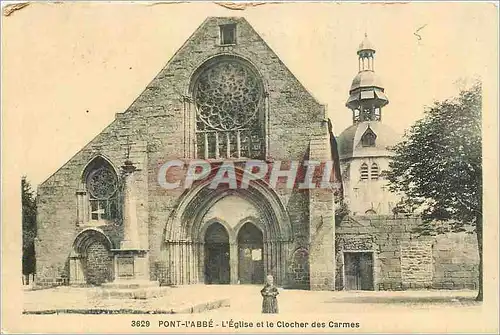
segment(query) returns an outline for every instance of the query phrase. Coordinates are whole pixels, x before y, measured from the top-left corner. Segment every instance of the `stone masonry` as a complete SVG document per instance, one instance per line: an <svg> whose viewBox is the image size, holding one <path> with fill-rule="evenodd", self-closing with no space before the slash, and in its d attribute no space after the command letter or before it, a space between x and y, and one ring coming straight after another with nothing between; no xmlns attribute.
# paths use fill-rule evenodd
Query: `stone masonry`
<svg viewBox="0 0 500 335"><path fill-rule="evenodd" d="M113 278L113 274L110 270L112 269L112 256L109 250L102 243L98 242L93 242L89 247L87 252L87 256L86 263L84 266L86 271L87 271L89 284L97 285L102 283L111 281Z"/></svg>
<svg viewBox="0 0 500 335"><path fill-rule="evenodd" d="M432 263L433 259L432 254L432 241L426 240L422 241L417 240L417 241L400 241L401 265L402 284L403 288L408 287L412 285L430 288L432 285L432 280L433 274Z"/></svg>
<svg viewBox="0 0 500 335"><path fill-rule="evenodd" d="M164 284L196 284L205 282L205 233L211 223L220 223L228 233L227 248L231 284L238 284L238 233L246 223L253 224L262 234L262 264L265 273L275 276L277 284L283 287L318 290L345 290L345 254L363 253L364 261L372 260L374 290L394 290L428 288L477 288L477 246L474 235L453 234L449 236L419 237L412 232L419 218L384 215L353 215L335 224L335 203L332 189L303 190L285 187L288 178L279 178L276 188L269 188L265 182L257 182L245 190L209 189L203 180L188 189L181 188L170 190L161 187L158 176L162 165L170 160L181 160L187 164L198 157L197 106L194 100L193 87L200 73L219 61L230 59L251 69L261 84L263 93L258 117L262 130L263 161L270 165L281 163L282 169L290 168L290 161L301 162L308 160L332 161L339 166L332 134L328 132L326 108L312 96L246 20L238 17L210 17L203 22L125 111L116 114L116 119L38 187L38 203L36 252L37 258L37 285L63 285L77 277L79 284L101 284L114 273L105 252L119 247L124 235L122 217L94 220L88 213L98 201L91 206L86 178L97 160L105 165L116 175L118 200L123 203L121 166L127 158L137 167L134 183L139 244L141 248L148 251L149 277ZM221 28L228 25L236 27L234 43L221 44ZM234 162L238 169L242 169L246 159L239 159ZM228 210L233 205L242 209L237 215ZM110 209L96 208L93 213L100 215Z"/></svg>
<svg viewBox="0 0 500 335"><path fill-rule="evenodd" d="M344 261L342 256L343 252L364 250L374 254L374 283L375 290L437 289L458 289L469 288L473 289L477 287L478 269L477 243L473 234L455 233L430 237L420 236L414 232L414 228L418 225L420 218L416 217L406 217L384 216L364 216L346 217L338 225L336 229L337 271L336 290L344 290L343 271Z"/></svg>
<svg viewBox="0 0 500 335"><path fill-rule="evenodd" d="M120 222L111 223L101 222L95 223L82 221L77 196L83 182L82 177L87 166L97 157L106 160L120 178L119 168L127 157L140 169L136 174L137 212L141 247L149 249L150 278L154 280L167 278L176 284L204 282L195 266L201 267L195 246L180 240L168 240L165 231L175 231L175 225L182 225L182 221L176 221L179 204L189 197L183 189L166 191L158 184L158 173L161 165L172 159L195 159L195 107L192 101L192 78L205 62L220 57L235 57L255 68L261 79L265 90L265 131L266 161L302 161L308 158L313 138L319 138L313 146L327 147L329 142L325 107L313 98L245 19L235 17L207 19L175 54L126 111L117 114L114 121L38 187L38 235L36 245L38 283L63 283L69 276L68 256L73 252L75 239L83 231L90 229L102 231L112 244L112 248L117 248L123 236L123 228ZM278 271L279 285L332 290L335 275L333 241L334 231L332 194L310 195L304 192L279 187L269 192L268 198L260 197L262 204L272 201L272 207L260 206L268 211L268 215L280 215L273 230L280 232L264 247L268 270L272 273ZM237 24L237 44L220 45L220 25ZM288 269L296 268L295 261L299 262L302 273L289 283ZM299 248L309 256L307 260L294 256ZM310 237L310 228L316 232ZM244 199L248 195L236 194Z"/></svg>

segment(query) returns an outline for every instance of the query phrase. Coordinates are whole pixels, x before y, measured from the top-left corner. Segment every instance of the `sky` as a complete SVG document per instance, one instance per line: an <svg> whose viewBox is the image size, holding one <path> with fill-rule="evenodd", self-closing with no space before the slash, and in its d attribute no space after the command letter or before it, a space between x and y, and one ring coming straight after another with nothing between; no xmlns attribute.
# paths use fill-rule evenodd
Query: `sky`
<svg viewBox="0 0 500 335"><path fill-rule="evenodd" d="M365 33L376 47L375 70L381 78L391 103L383 110L383 121L401 133L423 115L426 106L457 94L458 89L475 77L492 78L497 74L497 18L495 5L484 3L410 3L406 4L312 3L267 4L240 11L230 10L213 3L152 4L58 3L47 4L34 3L2 19L2 128L3 159L14 171L8 176L26 175L34 187L45 180L90 141L114 119L116 113L125 111L140 93L207 16L244 16L277 55L319 102L326 104L336 135L351 124L351 113L345 106L351 81L358 72L357 48Z"/></svg>

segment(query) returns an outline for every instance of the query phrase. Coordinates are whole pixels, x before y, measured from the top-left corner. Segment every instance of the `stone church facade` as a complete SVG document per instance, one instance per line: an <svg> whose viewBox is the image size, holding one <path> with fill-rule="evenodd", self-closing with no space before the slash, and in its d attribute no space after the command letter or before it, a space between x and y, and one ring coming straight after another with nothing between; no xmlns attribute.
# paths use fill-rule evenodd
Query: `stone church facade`
<svg viewBox="0 0 500 335"><path fill-rule="evenodd" d="M265 275L272 274L280 286L317 289L333 289L335 272L332 256L334 252L334 196L331 189L299 190L285 187L286 180L278 182L277 188L270 188L263 182L256 181L245 189L209 189L207 183L196 183L189 189L166 190L159 185L158 175L162 165L167 161L203 159L214 163L230 160L238 167L250 159L259 159L271 164L278 162L332 161L331 139L325 107L312 97L248 23L242 18L225 18L214 17L206 20L185 43L125 112L119 113L111 124L40 186L38 192L37 278L39 283L58 281L73 284L98 284L111 280L118 269L113 265L112 254L123 238L121 204L123 200L121 168L127 158L136 166L134 189L140 249L147 250L146 256L149 278L176 285L200 283L262 283Z"/></svg>
<svg viewBox="0 0 500 335"><path fill-rule="evenodd" d="M289 288L320 290L364 289L369 290L429 287L444 288L474 287L477 264L474 247L464 247L458 256L455 247L465 239L472 246L468 236L454 244L452 239L418 239L412 231L419 218L394 216L391 210L397 199L386 190L382 171L387 168L391 153L386 148L394 139L391 131L381 123L381 109L389 101L373 71L373 48L365 40L359 50L360 68L351 88L347 105L353 112L353 125L335 138L324 106L313 98L245 19L234 17L210 17L196 30L125 112L116 114L116 120L38 187L38 232L36 244L37 285L98 285L141 273L141 279L174 285L198 284L261 284L267 274L273 275L278 285ZM210 162L213 174L228 160L241 173L248 161L257 160L287 169L295 162L315 161L334 162L333 181L342 182L343 197L336 188L300 189L288 186L287 178L280 178L274 188L263 180L253 180L247 188L209 187L210 181L197 180L188 188L165 189L161 184L162 165L175 160L187 165L196 159ZM335 212L343 198L351 213L336 222ZM137 257L117 262L116 252L136 252ZM125 179L129 165L133 165L133 183ZM136 231L123 224L132 220ZM134 244L128 243L132 233Z"/></svg>

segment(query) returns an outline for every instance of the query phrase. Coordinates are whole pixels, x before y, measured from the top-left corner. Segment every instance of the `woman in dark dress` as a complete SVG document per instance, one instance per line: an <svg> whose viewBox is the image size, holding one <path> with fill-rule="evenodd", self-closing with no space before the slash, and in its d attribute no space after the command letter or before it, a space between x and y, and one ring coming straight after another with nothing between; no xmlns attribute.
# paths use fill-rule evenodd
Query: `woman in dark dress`
<svg viewBox="0 0 500 335"><path fill-rule="evenodd" d="M264 287L261 291L261 295L263 296L262 313L278 313L278 307L277 300L276 296L279 294L278 289L273 283L273 276L269 275L266 279L266 283Z"/></svg>

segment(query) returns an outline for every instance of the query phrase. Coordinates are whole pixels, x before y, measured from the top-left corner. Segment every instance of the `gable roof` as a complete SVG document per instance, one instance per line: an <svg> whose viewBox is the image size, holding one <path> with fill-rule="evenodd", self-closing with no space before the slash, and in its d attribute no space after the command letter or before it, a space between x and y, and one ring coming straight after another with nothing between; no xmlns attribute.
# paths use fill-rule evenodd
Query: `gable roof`
<svg viewBox="0 0 500 335"><path fill-rule="evenodd" d="M143 91L126 110L131 111L136 109L134 105L139 102L146 91L156 86L159 81L165 81L166 77L172 76L172 71L182 67L183 59L188 57L192 59L186 68L187 72L182 79L191 78L195 71L212 58L223 55L235 56L251 63L264 79L264 85L268 87L270 78L274 78L278 74L295 82L296 86L306 93L313 102L324 109L326 108L299 80L268 44L244 17L234 16L222 17L207 17L173 55ZM220 45L219 41L220 37L218 27L226 24L238 24L237 34L246 36L244 38L238 37L236 44L227 46ZM181 99L189 96L189 86L190 80L184 80L183 84L174 79L168 81ZM276 71L267 71L263 68L276 63L280 69Z"/></svg>
<svg viewBox="0 0 500 335"><path fill-rule="evenodd" d="M142 114L142 112L164 114L169 105L163 105L165 98L158 99L159 92L163 93L171 99L185 99L189 92L190 80L196 69L212 58L221 55L232 55L244 59L253 65L265 77L264 84L276 79L276 74L286 78L288 83L301 92L299 97L301 101L307 101L307 107L317 109L323 116L325 112L325 105L321 104L302 84L269 46L248 22L244 17L208 17L200 25L180 47L123 113L117 113L117 118L109 124L105 128L44 181L38 185L43 186L73 160L96 144L105 142L111 133L116 137L122 130L119 125L127 123L127 127L133 127L132 120L137 115L132 113ZM232 46L222 46L218 44L218 30L211 29L225 23L237 23L242 29L246 37L238 40L238 45ZM264 71L266 66L272 67L271 71Z"/></svg>

